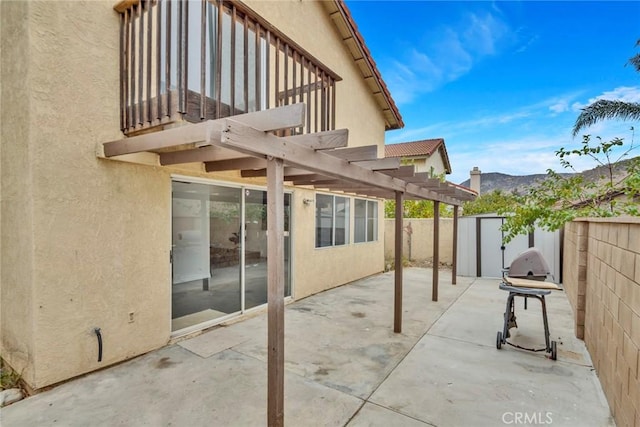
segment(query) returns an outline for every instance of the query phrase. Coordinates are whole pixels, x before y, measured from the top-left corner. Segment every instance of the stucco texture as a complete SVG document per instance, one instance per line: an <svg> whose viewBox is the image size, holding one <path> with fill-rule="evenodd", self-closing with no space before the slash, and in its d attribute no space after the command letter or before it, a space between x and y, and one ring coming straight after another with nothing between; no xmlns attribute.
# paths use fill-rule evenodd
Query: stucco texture
<svg viewBox="0 0 640 427"><path fill-rule="evenodd" d="M12 2L2 1L0 5L2 24L0 28L1 52L1 143L0 150L2 178L1 183L1 247L2 251L0 284L0 355L28 380L32 380L34 376L33 364L34 356L32 264L33 260L33 241L32 236L33 208L32 197L33 193L31 160L32 156L32 142L30 136L30 100L27 95L30 90L29 67L30 39L25 23L28 17L29 7L28 2Z"/></svg>
<svg viewBox="0 0 640 427"><path fill-rule="evenodd" d="M333 247L315 248L315 207L313 203L305 206L303 199L315 200L316 192L299 188L295 190L293 199L294 219L293 225L294 229L293 251L294 255L293 290L295 299L299 299L312 294L350 282L360 278L375 274L384 270L384 241L383 234L384 230L383 217L383 201L378 201L378 240L374 242L354 243L354 198L350 197L350 229L349 244Z"/></svg>
<svg viewBox="0 0 640 427"><path fill-rule="evenodd" d="M3 322L3 346L8 349L11 336L33 337L26 349L30 362L26 378L31 387L39 388L156 348L168 342L170 311L169 280L170 175L156 168L100 160L95 155L94 147L97 142L120 138L118 108L118 15L108 2L29 2L28 14L20 20L30 49L14 53L19 60L29 59L28 69L19 76L26 81L8 89L14 96L28 99L26 123L2 120L22 145L17 149L3 134L3 144L13 156L4 160L16 170L3 169L3 188L14 187L16 203L3 203L3 230L12 229L12 233L3 236L3 314L6 318L23 305L25 322ZM101 327L104 343L103 360L99 364L97 340L93 330ZM12 286L20 286L20 292L6 297ZM134 313L134 321L129 324L129 313ZM14 17L2 15L10 23ZM17 134L24 128L29 134ZM8 251L8 241L14 246Z"/></svg>
<svg viewBox="0 0 640 427"><path fill-rule="evenodd" d="M433 254L434 223L433 218L423 219L414 219L405 218L403 221L403 250L402 257L414 261L432 260ZM449 218L440 218L439 223L439 262L450 264L452 263L453 242L453 219ZM389 260L394 259L395 254L395 219L385 219L385 258Z"/></svg>

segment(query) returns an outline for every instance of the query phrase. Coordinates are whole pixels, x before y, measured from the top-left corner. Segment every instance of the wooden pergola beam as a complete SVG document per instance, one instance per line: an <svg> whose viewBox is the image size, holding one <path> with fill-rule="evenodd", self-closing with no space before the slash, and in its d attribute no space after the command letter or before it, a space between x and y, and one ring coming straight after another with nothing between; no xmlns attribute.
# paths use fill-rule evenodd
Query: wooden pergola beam
<svg viewBox="0 0 640 427"><path fill-rule="evenodd" d="M170 165L197 162L218 161L242 158L247 156L243 154L217 146L203 146L198 148L177 151L165 152L159 154L159 161L161 165Z"/></svg>
<svg viewBox="0 0 640 427"><path fill-rule="evenodd" d="M347 147L348 143L348 129L340 129L336 130L333 130L316 133L312 133L292 136L284 137L287 141L292 141L305 146L308 148L316 150L334 150L332 149Z"/></svg>
<svg viewBox="0 0 640 427"><path fill-rule="evenodd" d="M241 176L247 178L262 177L266 177L266 167L265 169L247 170L241 170ZM285 181L287 180L286 177L290 176L301 175L308 175L312 173L303 169L291 167L285 167L284 170L285 177Z"/></svg>
<svg viewBox="0 0 640 427"><path fill-rule="evenodd" d="M425 199L440 200L446 203L456 204L455 200L381 173L375 172L334 157L320 151L311 150L306 147L284 141L277 137L248 127L231 119L227 119L228 126L221 136L219 143L212 139L213 143L251 155L281 158L287 163L297 168L339 179L350 181L385 190L406 192Z"/></svg>
<svg viewBox="0 0 640 427"><path fill-rule="evenodd" d="M211 138L210 133L218 133L224 129L226 125L225 119L217 119L166 130L159 132L145 134L103 143L104 155L109 157L146 151L152 151L187 144L206 142L210 142ZM252 128L265 132L301 126L304 122L304 104L300 103L277 108L238 115L234 116L234 120Z"/></svg>
<svg viewBox="0 0 640 427"><path fill-rule="evenodd" d="M285 175L284 180L292 182L295 186L297 182L312 182L320 180L325 180L328 178L323 175L315 173L310 173L306 172L302 174L297 174ZM311 185L309 184L299 184L302 185Z"/></svg>
<svg viewBox="0 0 640 427"><path fill-rule="evenodd" d="M411 177L415 175L415 166L411 165L403 165L398 168L399 169L393 170L389 170L381 171L381 173L394 177L404 178L407 177Z"/></svg>
<svg viewBox="0 0 640 427"><path fill-rule="evenodd" d="M362 161L352 162L350 163L355 164L363 168L369 169L374 171L387 170L392 170L400 168L400 158L383 158L381 159Z"/></svg>
<svg viewBox="0 0 640 427"><path fill-rule="evenodd" d="M327 150L327 154L345 160L352 162L355 161L373 160L377 159L377 152L378 148L377 145L370 145L368 146L364 146L347 148L328 151Z"/></svg>
<svg viewBox="0 0 640 427"><path fill-rule="evenodd" d="M160 153L160 165L167 165L196 162L206 162L227 160L244 157L243 155L217 146L204 146L185 150L164 153ZM334 148L345 147L348 143L348 129L336 130L310 134L306 134L284 137L282 139L300 144L315 150L333 150ZM262 176L266 176L266 168L265 171Z"/></svg>
<svg viewBox="0 0 640 427"><path fill-rule="evenodd" d="M245 157L241 158L206 162L204 163L206 172L214 172L244 169L258 169L265 168L268 160L254 157Z"/></svg>

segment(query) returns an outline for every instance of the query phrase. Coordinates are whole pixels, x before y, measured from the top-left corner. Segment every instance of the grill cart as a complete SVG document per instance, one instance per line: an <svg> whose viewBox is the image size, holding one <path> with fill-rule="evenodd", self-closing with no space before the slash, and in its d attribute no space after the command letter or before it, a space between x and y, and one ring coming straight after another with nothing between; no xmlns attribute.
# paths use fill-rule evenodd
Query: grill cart
<svg viewBox="0 0 640 427"><path fill-rule="evenodd" d="M549 354L552 360L557 360L557 345L555 341L551 342L546 307L545 296L550 294L552 290L560 289L555 283L543 282L549 272L548 264L537 249L531 248L518 256L512 263L507 271L508 275L502 278L499 288L509 292L505 309L503 330L497 333L496 345L497 349L501 349L502 345L507 344L520 349L537 352L544 351ZM509 329L517 327L514 301L516 297L522 297L526 300L523 308L527 309L527 298L536 298L541 302L546 348L526 348L506 340L510 337Z"/></svg>

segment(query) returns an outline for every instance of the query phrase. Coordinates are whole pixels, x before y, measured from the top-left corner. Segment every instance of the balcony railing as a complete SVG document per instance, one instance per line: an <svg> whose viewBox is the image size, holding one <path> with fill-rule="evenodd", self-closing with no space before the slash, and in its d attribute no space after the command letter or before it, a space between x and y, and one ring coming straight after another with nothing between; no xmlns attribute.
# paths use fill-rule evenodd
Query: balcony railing
<svg viewBox="0 0 640 427"><path fill-rule="evenodd" d="M129 134L181 120L193 122L230 116L304 101L307 109L305 126L290 130L294 135L335 129L336 83L340 78L297 44L241 3L229 1L129 0L117 8L121 14L120 38L121 126L124 133Z"/></svg>

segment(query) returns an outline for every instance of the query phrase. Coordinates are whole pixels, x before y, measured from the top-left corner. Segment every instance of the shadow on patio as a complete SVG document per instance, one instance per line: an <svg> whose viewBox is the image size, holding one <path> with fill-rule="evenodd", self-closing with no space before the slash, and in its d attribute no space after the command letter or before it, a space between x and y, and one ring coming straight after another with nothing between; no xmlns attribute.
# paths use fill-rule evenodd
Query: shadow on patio
<svg viewBox="0 0 640 427"><path fill-rule="evenodd" d="M450 274L440 273L439 302L431 302L431 269L410 268L404 271L403 333L393 334L393 272L373 276L290 304L286 307L285 382L285 424L295 426L485 426L517 424L547 424L573 426L607 426L615 424L583 343L574 337L570 307L563 292L556 292L546 298L552 338L558 341L558 361L551 361L542 353L524 352L508 346L499 351L495 347L495 334L501 327L507 293L498 289L498 279L458 278L458 285L450 285ZM253 426L266 425L266 367L267 343L266 312L246 320L228 324L113 367L64 384L3 409L0 420L7 426L55 425L76 426L93 425ZM517 300L518 327L512 339L545 346L539 302L531 300L527 312Z"/></svg>

